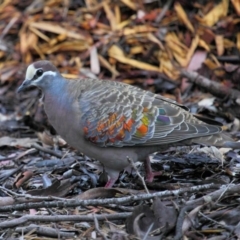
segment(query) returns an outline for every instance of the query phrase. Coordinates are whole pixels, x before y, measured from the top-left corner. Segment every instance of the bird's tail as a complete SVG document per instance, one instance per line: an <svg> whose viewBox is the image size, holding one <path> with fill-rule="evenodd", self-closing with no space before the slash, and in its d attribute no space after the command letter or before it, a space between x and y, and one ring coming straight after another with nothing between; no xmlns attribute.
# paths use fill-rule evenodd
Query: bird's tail
<svg viewBox="0 0 240 240"><path fill-rule="evenodd" d="M234 140L229 136L225 133L219 133L213 135L202 137L191 139L191 142L197 144L210 145L220 147L224 147L236 149L240 149L240 142L234 142Z"/></svg>

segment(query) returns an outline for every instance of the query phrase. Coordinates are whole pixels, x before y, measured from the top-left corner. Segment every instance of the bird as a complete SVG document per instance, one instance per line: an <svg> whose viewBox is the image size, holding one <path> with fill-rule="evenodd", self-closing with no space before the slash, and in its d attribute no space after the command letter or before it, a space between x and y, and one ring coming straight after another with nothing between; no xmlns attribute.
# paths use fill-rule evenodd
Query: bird
<svg viewBox="0 0 240 240"><path fill-rule="evenodd" d="M195 144L210 145L221 147L240 148L240 143L234 141L222 131L221 125L211 124L201 118L192 115L186 107L162 96L122 82L89 78L69 79L64 78L55 66L50 61L44 60L34 62L27 67L25 79L19 87L18 92L23 91L31 87L35 87L41 90L44 107L46 113L49 121L60 136L70 145L89 157L99 160L103 165L109 177L105 187L109 188L113 186L117 180L120 172L131 165L129 159L134 163L138 161L144 162L146 173L146 181L151 182L158 172L153 172L151 166L149 156L150 154L164 150L172 146L178 146Z"/></svg>

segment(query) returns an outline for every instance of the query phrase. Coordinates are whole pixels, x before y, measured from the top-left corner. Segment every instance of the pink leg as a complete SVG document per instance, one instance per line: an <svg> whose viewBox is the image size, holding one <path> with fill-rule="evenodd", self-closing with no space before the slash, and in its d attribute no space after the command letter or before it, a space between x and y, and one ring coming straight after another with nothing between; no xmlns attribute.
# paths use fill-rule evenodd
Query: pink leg
<svg viewBox="0 0 240 240"><path fill-rule="evenodd" d="M155 176L159 176L163 174L162 173L161 171L157 172L152 172L151 163L150 164L150 159L148 156L144 162L144 164L146 175L146 181L148 182L152 182Z"/></svg>
<svg viewBox="0 0 240 240"><path fill-rule="evenodd" d="M110 178L107 183L106 182L105 188L111 188L117 180L118 178L115 179L111 178Z"/></svg>
<svg viewBox="0 0 240 240"><path fill-rule="evenodd" d="M105 168L106 172L108 173L109 179L105 186L105 188L111 188L115 183L118 179L119 175L119 171L116 171L112 169L109 169Z"/></svg>

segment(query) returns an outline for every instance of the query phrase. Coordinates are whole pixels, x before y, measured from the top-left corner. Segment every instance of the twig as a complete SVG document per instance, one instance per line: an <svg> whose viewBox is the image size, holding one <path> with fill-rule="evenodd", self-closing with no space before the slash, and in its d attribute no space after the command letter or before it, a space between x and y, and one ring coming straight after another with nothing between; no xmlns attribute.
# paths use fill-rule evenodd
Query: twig
<svg viewBox="0 0 240 240"><path fill-rule="evenodd" d="M117 209L124 211L132 212L134 210L134 206L124 206L120 205L122 206L115 204L110 204L107 206L116 210Z"/></svg>
<svg viewBox="0 0 240 240"><path fill-rule="evenodd" d="M89 221L93 222L94 220L94 216L68 215L64 215L48 216L28 215L24 215L24 216L19 218L7 221L1 222L0 224L0 228L8 228L17 226L22 224L26 224L28 222L38 221L39 222L53 222L72 221L78 221L76 222L83 221ZM95 215L95 218L99 221L114 220L125 219L131 215L133 213L127 213L123 213L111 214L107 214Z"/></svg>
<svg viewBox="0 0 240 240"><path fill-rule="evenodd" d="M35 196L28 194L19 194L15 192L11 191L11 190L4 187L0 186L0 189L7 194L7 193L10 194L14 196L13 198L16 197L20 197L27 200L31 199L36 200L61 200L63 201L67 199L53 196ZM16 201L18 201L17 199Z"/></svg>
<svg viewBox="0 0 240 240"><path fill-rule="evenodd" d="M70 151L71 150L67 150L63 155L61 159L61 160L65 158L68 154Z"/></svg>
<svg viewBox="0 0 240 240"><path fill-rule="evenodd" d="M106 236L105 235L105 234L100 231L99 226L98 220L95 214L93 214L94 222L95 226L95 230L97 231L99 235L101 235L104 240L107 240Z"/></svg>
<svg viewBox="0 0 240 240"><path fill-rule="evenodd" d="M179 214L176 226L176 233L174 239L175 240L181 239L182 235L182 226L184 219L186 210L187 211L189 211L198 206L203 204L215 201L218 201L220 197L222 197L223 194L232 194L240 191L240 184L236 185L232 185L234 184L230 185L224 185L221 189L206 195L198 199L191 201L186 202L186 206L185 207L181 209L180 214Z"/></svg>
<svg viewBox="0 0 240 240"><path fill-rule="evenodd" d="M0 42L4 37L7 33L8 33L11 28L19 18L21 16L19 15L16 16L10 20L10 21L5 27L2 32L0 36Z"/></svg>
<svg viewBox="0 0 240 240"><path fill-rule="evenodd" d="M136 172L138 176L141 180L143 185L146 192L147 193L149 194L149 191L147 187L143 176L141 175L132 159L130 159L127 155L127 159L130 163L133 168Z"/></svg>
<svg viewBox="0 0 240 240"><path fill-rule="evenodd" d="M13 191L11 191L11 190L4 187L0 186L0 188L5 194L10 195L17 196L21 195L23 198L24 195L23 194L19 194Z"/></svg>
<svg viewBox="0 0 240 240"><path fill-rule="evenodd" d="M168 0L166 4L164 6L159 14L156 18L155 22L158 23L162 20L165 15L167 11L170 7L172 3L172 0Z"/></svg>
<svg viewBox="0 0 240 240"><path fill-rule="evenodd" d="M207 184L205 185L195 186L187 188L183 188L176 190L170 191L168 190L160 192L157 192L149 194L145 194L133 195L120 198L95 199L84 200L74 199L62 201L58 201L46 202L48 201L41 202L37 202L16 204L0 207L0 212L12 211L17 210L24 210L34 208L39 208L46 207L44 208L60 207L58 208L69 207L86 206L90 205L95 206L99 206L111 204L123 204L128 203L134 201L147 200L156 197L178 196L181 194L189 192L189 193L199 191L204 189L208 189L214 187L214 185L212 184ZM239 191L240 185L236 185L238 186L237 188L231 187L230 187L228 191L232 191L232 189L238 189Z"/></svg>
<svg viewBox="0 0 240 240"><path fill-rule="evenodd" d="M231 232L233 231L234 227L229 226L225 224L223 224L214 220L215 219L210 218L204 214L200 211L198 213L209 221L221 226L222 227L227 230Z"/></svg>
<svg viewBox="0 0 240 240"><path fill-rule="evenodd" d="M24 165L21 165L15 169L11 170L9 173L5 174L5 176L1 178L0 177L0 182L3 182L4 181L9 177L16 173L22 169Z"/></svg>
<svg viewBox="0 0 240 240"><path fill-rule="evenodd" d="M40 235L52 237L56 237L55 238L60 236L62 238L69 238L73 239L76 238L76 234L74 232L70 232L62 231L58 229L54 229L50 227L41 226L34 224L30 224L29 226L23 227L17 227L15 231L21 233L33 231L38 234Z"/></svg>
<svg viewBox="0 0 240 240"><path fill-rule="evenodd" d="M10 160L15 160L16 156L11 156L13 157L6 157L0 158L0 162Z"/></svg>
<svg viewBox="0 0 240 240"><path fill-rule="evenodd" d="M148 236L151 231L153 227L154 223L152 223L149 227L145 234L145 237L144 235L143 240L147 240L149 236Z"/></svg>
<svg viewBox="0 0 240 240"><path fill-rule="evenodd" d="M60 158L64 157L62 155L62 154L57 153L57 152L50 149L45 148L35 143L30 146L33 147L40 151L44 152L57 157Z"/></svg>
<svg viewBox="0 0 240 240"><path fill-rule="evenodd" d="M240 106L240 91L239 91L235 89L227 88L227 87L222 85L207 78L202 76L195 72L191 72L186 70L181 70L181 75L188 78L188 80L205 89L212 94L218 97L223 98L228 97L231 99L236 100L236 101Z"/></svg>
<svg viewBox="0 0 240 240"><path fill-rule="evenodd" d="M208 194L200 198L195 200L191 200L186 202L186 205L192 205L196 206L204 204L204 203L218 200L218 198L223 194L221 193L228 194L232 194L236 193L240 191L240 184L235 185L233 184L231 185L225 185L221 186L221 189L217 190L214 192ZM227 192L226 190L227 188Z"/></svg>
<svg viewBox="0 0 240 240"><path fill-rule="evenodd" d="M185 218L186 212L188 211L192 211L190 210L194 209L195 205L194 204L192 205L188 205L182 208L179 214L176 225L176 233L174 239L174 240L178 240L182 238L182 228L183 222Z"/></svg>
<svg viewBox="0 0 240 240"><path fill-rule="evenodd" d="M216 198L216 202L219 202L220 200L228 189L228 187L226 187L226 188L221 194L218 198L217 200ZM234 179L230 182L232 183L228 183L230 184L226 186L231 186L232 184L235 180Z"/></svg>

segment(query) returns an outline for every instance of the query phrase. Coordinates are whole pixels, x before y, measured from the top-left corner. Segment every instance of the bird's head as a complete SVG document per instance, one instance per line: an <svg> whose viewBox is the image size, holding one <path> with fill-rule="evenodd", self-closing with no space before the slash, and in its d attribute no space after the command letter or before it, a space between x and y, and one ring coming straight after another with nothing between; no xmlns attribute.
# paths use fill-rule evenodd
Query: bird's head
<svg viewBox="0 0 240 240"><path fill-rule="evenodd" d="M45 61L39 61L35 62L28 66L26 73L25 79L21 85L18 89L18 93L33 86L40 88L42 90L44 90L44 88L48 87L52 80L58 75L60 75L59 71L57 69L51 62L47 61L43 60Z"/></svg>

